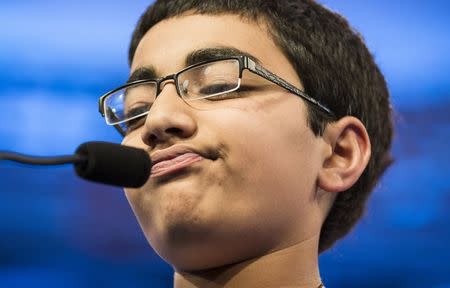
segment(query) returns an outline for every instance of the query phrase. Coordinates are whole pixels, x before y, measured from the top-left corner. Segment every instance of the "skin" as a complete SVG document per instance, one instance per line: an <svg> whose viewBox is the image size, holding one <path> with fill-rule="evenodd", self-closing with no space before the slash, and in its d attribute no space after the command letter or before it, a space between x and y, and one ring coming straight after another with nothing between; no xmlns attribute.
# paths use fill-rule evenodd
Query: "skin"
<svg viewBox="0 0 450 288"><path fill-rule="evenodd" d="M178 144L184 144L202 151L215 151L219 157L215 160L205 159L192 165L186 172L163 181L151 177L145 185L138 189L125 189L126 195L148 241L157 253L175 268L174 287L316 287L321 283L318 265L318 245L321 226L338 192L346 190L354 184L363 171L370 157L370 143L365 128L357 118L345 117L327 127L323 137L316 137L307 125L305 104L302 99L271 83L260 79L261 89L247 93L243 97L213 102L205 109L197 109L185 103L177 94L174 84L169 81L163 84L161 93L154 103L144 124L125 137L123 144L146 149L149 153ZM130 71L147 66L155 66L160 77L183 70L186 55L198 49L217 47L233 47L255 56L264 67L301 89L301 81L290 63L270 37L263 22L255 23L233 15L208 16L202 15L186 15L161 21L149 30L139 44ZM243 82L257 80L244 75Z"/></svg>

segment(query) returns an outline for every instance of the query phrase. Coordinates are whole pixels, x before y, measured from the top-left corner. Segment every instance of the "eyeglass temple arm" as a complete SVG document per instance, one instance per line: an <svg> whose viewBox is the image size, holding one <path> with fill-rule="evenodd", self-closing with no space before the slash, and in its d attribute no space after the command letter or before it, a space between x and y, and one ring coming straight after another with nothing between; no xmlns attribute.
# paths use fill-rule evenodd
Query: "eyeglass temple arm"
<svg viewBox="0 0 450 288"><path fill-rule="evenodd" d="M117 125L113 125L118 131L122 136L126 136L126 133L119 124L115 124Z"/></svg>
<svg viewBox="0 0 450 288"><path fill-rule="evenodd" d="M98 101L98 109L100 113L103 116L101 117L105 117L104 108L103 106L105 95L104 95L100 97Z"/></svg>
<svg viewBox="0 0 450 288"><path fill-rule="evenodd" d="M264 68L260 66L253 60L249 58L246 58L247 61L244 63L247 69L260 76L274 83L275 84L279 85L292 93L297 95L303 98L313 104L316 105L332 116L334 116L334 113L330 109L323 105L315 99L311 97L307 94L274 74Z"/></svg>

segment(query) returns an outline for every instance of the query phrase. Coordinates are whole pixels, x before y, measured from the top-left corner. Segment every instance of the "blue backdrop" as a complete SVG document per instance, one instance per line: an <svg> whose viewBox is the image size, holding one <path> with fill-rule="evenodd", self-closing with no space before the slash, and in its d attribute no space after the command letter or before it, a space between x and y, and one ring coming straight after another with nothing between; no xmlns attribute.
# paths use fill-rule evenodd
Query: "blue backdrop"
<svg viewBox="0 0 450 288"><path fill-rule="evenodd" d="M448 145L450 141L450 32L450 1L322 0L328 7L345 15L357 30L361 32L387 79L396 111L396 136L393 150L396 161L371 197L366 215L349 236L320 257L321 272L327 287L450 287L450 253L446 246L450 239L450 160ZM97 111L97 99L101 94L123 82L128 76L127 50L131 32L139 16L150 3L143 0L128 1L84 0L72 1L23 0L0 2L0 99L1 103L0 150L13 150L31 154L47 155L71 153L82 142L90 140L121 141L114 129L105 126ZM70 167L46 168L32 168L6 162L0 162L0 287L168 287L172 285L172 269L157 257L146 242L121 190L78 180Z"/></svg>

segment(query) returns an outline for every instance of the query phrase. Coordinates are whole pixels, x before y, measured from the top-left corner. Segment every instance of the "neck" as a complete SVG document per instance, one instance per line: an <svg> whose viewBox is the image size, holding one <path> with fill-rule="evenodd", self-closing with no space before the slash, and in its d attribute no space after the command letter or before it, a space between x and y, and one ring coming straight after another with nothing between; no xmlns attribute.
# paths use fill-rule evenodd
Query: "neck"
<svg viewBox="0 0 450 288"><path fill-rule="evenodd" d="M174 278L174 288L208 288L231 287L259 287L263 288L276 287L317 288L321 283L318 265L318 235L314 237L297 244L272 252L260 257L218 268L206 271L196 272L190 272L176 271Z"/></svg>

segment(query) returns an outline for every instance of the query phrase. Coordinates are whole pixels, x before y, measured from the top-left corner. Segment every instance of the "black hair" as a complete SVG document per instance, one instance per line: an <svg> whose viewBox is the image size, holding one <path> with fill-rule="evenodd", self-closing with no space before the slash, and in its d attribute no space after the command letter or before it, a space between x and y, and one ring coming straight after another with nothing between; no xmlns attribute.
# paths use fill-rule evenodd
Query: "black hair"
<svg viewBox="0 0 450 288"><path fill-rule="evenodd" d="M335 113L336 119L349 115L360 119L368 131L372 149L369 163L358 181L349 189L338 194L332 207L322 226L319 247L319 254L331 247L339 239L346 235L363 215L368 197L381 176L392 161L390 150L393 135L392 114L387 86L383 76L366 46L360 34L353 30L342 16L329 10L312 0L158 0L147 9L140 19L134 31L129 50L129 62L131 63L138 45L145 33L155 24L165 19L182 15L187 12L210 15L233 14L255 21L265 21L273 39L294 67L307 93L328 107ZM327 124L333 121L313 105L308 104L308 124L317 137L321 136Z"/></svg>

